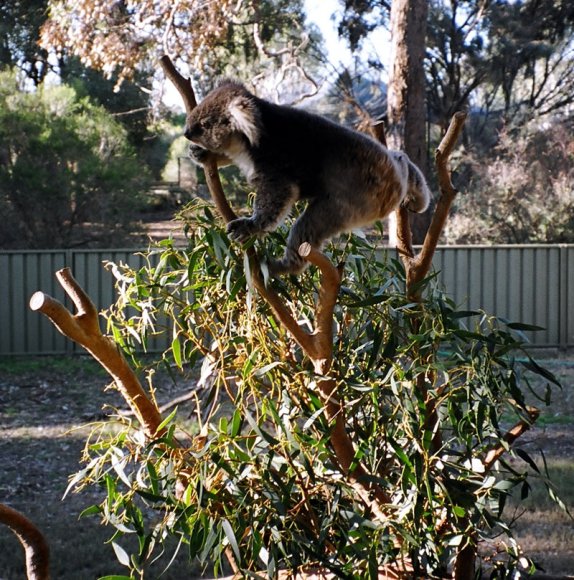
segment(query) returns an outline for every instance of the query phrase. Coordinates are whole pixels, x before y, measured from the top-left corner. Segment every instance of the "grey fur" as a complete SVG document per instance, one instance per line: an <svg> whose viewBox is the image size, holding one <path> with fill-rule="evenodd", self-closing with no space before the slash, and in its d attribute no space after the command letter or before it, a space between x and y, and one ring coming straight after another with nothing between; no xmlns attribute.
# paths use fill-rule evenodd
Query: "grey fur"
<svg viewBox="0 0 574 580"><path fill-rule="evenodd" d="M235 240L244 241L251 236L274 230L289 213L294 203L302 199L308 200L308 206L291 228L284 257L269 264L273 275L301 272L306 263L298 254L299 245L305 241L320 249L326 241L339 233L369 224L386 216L401 204L413 211L422 212L429 206L431 196L423 175L405 153L388 150L370 137L303 110L272 104L253 95L240 83L225 82L206 96L187 118L185 136L191 141L190 158L198 163L204 162L208 151L215 154L219 165L236 164L256 190L253 216L228 223L228 233Z"/></svg>

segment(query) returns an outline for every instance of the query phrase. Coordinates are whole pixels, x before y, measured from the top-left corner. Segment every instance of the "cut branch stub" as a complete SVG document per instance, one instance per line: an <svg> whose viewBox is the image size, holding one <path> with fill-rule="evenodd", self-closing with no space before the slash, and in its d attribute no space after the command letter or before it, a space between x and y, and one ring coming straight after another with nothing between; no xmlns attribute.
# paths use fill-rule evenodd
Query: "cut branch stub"
<svg viewBox="0 0 574 580"><path fill-rule="evenodd" d="M148 437L153 438L159 436L158 428L163 419L157 408L147 396L139 380L112 339L102 334L99 325L97 310L87 295L73 277L68 267L56 272L57 278L66 293L73 301L78 312L74 316L57 300L41 292L36 292L30 299L30 309L46 315L62 334L85 348L106 370L112 377L123 396L142 425Z"/></svg>

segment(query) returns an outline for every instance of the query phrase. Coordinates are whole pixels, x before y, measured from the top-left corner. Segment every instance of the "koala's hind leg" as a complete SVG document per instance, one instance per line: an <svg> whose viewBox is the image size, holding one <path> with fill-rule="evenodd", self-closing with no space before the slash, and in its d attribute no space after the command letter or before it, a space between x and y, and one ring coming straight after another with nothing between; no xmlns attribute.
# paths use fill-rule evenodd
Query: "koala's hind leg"
<svg viewBox="0 0 574 580"><path fill-rule="evenodd" d="M340 213L329 211L329 207L323 202L311 202L307 208L294 224L289 233L285 253L282 259L270 262L269 266L271 274L275 276L286 274L298 274L306 268L307 262L297 252L302 243L307 242L317 249L321 249L325 242L346 228L336 216Z"/></svg>
<svg viewBox="0 0 574 580"><path fill-rule="evenodd" d="M425 211L429 206L432 197L425 178L421 171L410 159L405 153L396 151L389 152L398 164L401 178L406 181L406 196L402 204L404 206L411 211L421 213Z"/></svg>

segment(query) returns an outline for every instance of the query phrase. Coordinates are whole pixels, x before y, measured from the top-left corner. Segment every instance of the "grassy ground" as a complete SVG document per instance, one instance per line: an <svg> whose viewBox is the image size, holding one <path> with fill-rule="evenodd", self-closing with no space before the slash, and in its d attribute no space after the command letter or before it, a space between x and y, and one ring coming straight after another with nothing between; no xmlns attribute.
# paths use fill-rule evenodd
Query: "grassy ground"
<svg viewBox="0 0 574 580"><path fill-rule="evenodd" d="M125 574L125 569L115 561L112 548L105 544L112 533L94 518L77 519L81 511L103 497L98 489L70 495L62 502L69 475L76 470L87 431L83 425L99 417L103 405L124 406L119 396L114 390L102 391L109 379L93 361L79 357L69 357L0 361L0 501L24 512L39 526L49 539L52 553L52 578L59 580L93 580L105 574ZM574 509L574 358L542 361L564 382L564 391L556 394L554 406L543 412L538 427L524 436L520 445L534 457L539 449L543 450L560 495L570 507ZM518 536L526 552L543 566L547 574L566 575L574 570L574 523L549 501L542 484L535 486L529 501L518 509L527 509L517 523ZM17 540L7 529L0 527L0 580L18 580L25 577L23 555ZM169 558L163 558L145 577L181 580L201 577L198 569L187 563L182 553L168 572L160 575ZM159 391L160 402L180 394L167 381Z"/></svg>

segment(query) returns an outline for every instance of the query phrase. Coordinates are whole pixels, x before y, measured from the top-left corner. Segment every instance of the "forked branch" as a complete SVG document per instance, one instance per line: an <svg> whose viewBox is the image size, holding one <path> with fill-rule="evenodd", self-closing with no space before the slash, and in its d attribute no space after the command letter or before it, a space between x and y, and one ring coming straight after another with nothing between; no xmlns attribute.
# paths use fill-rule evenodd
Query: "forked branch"
<svg viewBox="0 0 574 580"><path fill-rule="evenodd" d="M449 165L450 157L457 143L461 133L467 116L465 112L456 112L452 119L448 129L436 151L435 156L439 185L441 195L438 201L422 247L419 254L415 256L412 244L412 238L407 209L402 207L397 212L397 247L406 270L407 292L410 298L418 298L417 292L412 289L427 276L430 270L437 245L446 223L451 206L458 191L453 187Z"/></svg>
<svg viewBox="0 0 574 580"><path fill-rule="evenodd" d="M30 308L47 316L61 333L85 348L113 378L117 386L143 427L147 436L153 438L159 436L158 428L162 421L160 412L147 395L135 373L111 338L102 334L99 325L97 309L73 277L69 268L65 268L55 273L59 282L76 307L77 312L74 316L57 300L42 292L37 292L30 298Z"/></svg>

